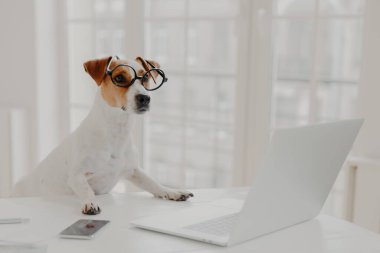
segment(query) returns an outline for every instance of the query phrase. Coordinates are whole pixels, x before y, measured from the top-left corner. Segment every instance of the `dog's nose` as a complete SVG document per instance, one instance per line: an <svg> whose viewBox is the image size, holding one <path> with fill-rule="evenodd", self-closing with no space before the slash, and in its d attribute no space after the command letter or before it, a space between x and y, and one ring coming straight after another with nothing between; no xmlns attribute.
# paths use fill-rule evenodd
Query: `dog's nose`
<svg viewBox="0 0 380 253"><path fill-rule="evenodd" d="M150 102L150 96L141 94L137 94L139 95L136 95L136 99L138 107L139 106L147 106Z"/></svg>

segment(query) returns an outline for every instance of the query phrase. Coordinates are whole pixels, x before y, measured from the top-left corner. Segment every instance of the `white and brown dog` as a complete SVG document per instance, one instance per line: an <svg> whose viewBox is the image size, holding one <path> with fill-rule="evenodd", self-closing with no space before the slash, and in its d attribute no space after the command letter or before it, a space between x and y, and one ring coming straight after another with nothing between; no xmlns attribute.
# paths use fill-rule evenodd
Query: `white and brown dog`
<svg viewBox="0 0 380 253"><path fill-rule="evenodd" d="M183 201L194 195L190 192L183 190L170 189L160 184L145 174L139 166L137 151L132 141L132 128L134 124L135 114L140 114L149 110L150 97L147 92L159 88L167 79L157 62L137 57L135 61L121 60L117 57L109 57L100 59L91 60L84 63L85 70L95 81L99 88L93 107L87 116L76 130L72 133L40 163L33 172L19 181L15 186L12 196L37 196L53 194L76 194L83 202L82 213L87 214L96 214L101 211L94 199L95 195L108 193L121 178L126 178L143 189L151 193L156 197L170 200Z"/></svg>

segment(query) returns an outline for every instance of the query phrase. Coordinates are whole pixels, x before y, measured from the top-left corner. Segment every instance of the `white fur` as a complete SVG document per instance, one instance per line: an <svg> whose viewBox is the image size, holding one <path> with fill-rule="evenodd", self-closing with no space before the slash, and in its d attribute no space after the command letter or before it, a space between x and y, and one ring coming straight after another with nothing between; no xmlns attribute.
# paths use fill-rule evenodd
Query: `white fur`
<svg viewBox="0 0 380 253"><path fill-rule="evenodd" d="M71 134L41 162L33 172L16 184L12 196L36 196L54 194L76 194L83 201L84 209L90 205L97 206L94 200L94 195L108 193L122 177L127 178L141 188L150 192L157 197L175 200L183 200L193 195L190 192L170 189L161 185L149 177L140 169L137 150L132 141L131 131L136 117L135 112L136 107L135 100L135 94L148 94L140 83L136 82L128 89L126 110L124 111L119 108L111 107L106 103L98 91L94 104L90 112L77 129Z"/></svg>

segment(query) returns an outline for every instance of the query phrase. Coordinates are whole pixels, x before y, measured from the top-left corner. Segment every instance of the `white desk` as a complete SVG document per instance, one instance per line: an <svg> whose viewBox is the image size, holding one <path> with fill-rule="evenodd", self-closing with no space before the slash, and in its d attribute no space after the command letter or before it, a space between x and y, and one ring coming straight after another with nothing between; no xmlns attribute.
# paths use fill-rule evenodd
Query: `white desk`
<svg viewBox="0 0 380 253"><path fill-rule="evenodd" d="M214 189L210 190L194 190L195 197L187 202L175 202L156 199L145 193L113 194L97 196L103 213L92 218L112 220L110 224L99 233L96 238L90 241L61 239L56 236L59 232L78 219L93 217L81 215L79 202L76 198L70 196L53 199L30 198L16 199L0 199L0 217L29 217L32 222L25 224L0 225L0 240L7 240L29 242L43 242L48 244L48 252L60 253L89 252L131 252L135 253L142 252L146 253L163 252L268 252L294 253L299 252L342 252L347 253L356 252L380 252L380 235L368 231L350 223L326 216L321 216L311 221L255 239L243 244L227 248L220 247L158 233L132 228L129 224L129 220L138 217L184 208L191 205L196 205L202 202L226 198L232 198L243 199L246 193L246 189Z"/></svg>

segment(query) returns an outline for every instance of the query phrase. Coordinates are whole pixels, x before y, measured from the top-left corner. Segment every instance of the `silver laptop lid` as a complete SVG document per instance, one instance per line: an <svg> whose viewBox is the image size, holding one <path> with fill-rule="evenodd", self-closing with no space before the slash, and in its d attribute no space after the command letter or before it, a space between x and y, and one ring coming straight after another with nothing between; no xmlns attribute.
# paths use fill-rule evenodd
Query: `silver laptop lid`
<svg viewBox="0 0 380 253"><path fill-rule="evenodd" d="M268 154L263 165L259 170L247 198L244 206L232 231L229 243L231 245L311 219L319 213L350 150L360 128L363 123L364 119L355 119L288 129L277 129L272 138Z"/></svg>

